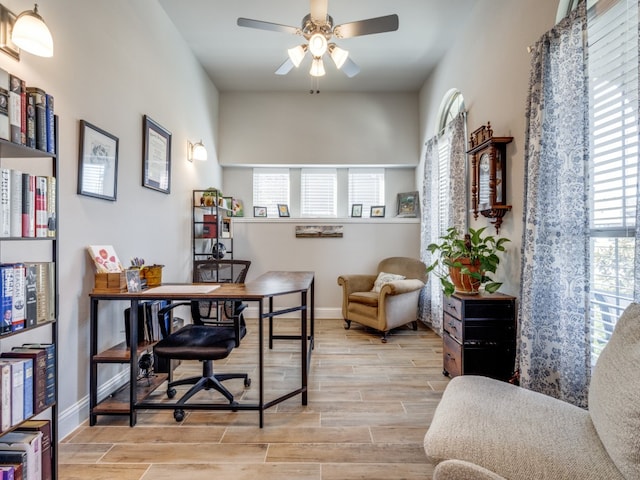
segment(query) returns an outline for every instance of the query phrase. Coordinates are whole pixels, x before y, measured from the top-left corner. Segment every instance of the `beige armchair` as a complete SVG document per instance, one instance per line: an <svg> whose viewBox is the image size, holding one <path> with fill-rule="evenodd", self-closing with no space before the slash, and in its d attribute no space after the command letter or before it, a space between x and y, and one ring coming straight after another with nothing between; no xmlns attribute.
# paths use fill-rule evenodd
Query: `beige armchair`
<svg viewBox="0 0 640 480"><path fill-rule="evenodd" d="M420 290L425 286L427 279L426 267L424 263L416 259L403 257L392 257L383 260L379 263L376 274L352 274L339 276L337 282L343 289L342 315L345 320L345 329L349 329L352 321L382 332L382 342L386 343L389 331L409 323L413 323L413 329L417 331L417 312ZM396 275L382 279L381 272Z"/></svg>

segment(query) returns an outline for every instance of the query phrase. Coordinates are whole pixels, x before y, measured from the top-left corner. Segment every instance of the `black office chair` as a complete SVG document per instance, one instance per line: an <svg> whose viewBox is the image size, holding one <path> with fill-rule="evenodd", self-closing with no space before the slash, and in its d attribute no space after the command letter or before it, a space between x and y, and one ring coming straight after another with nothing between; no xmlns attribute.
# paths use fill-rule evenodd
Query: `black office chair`
<svg viewBox="0 0 640 480"><path fill-rule="evenodd" d="M213 369L213 361L226 358L234 348L240 346L240 341L246 333L246 326L243 314L246 305L238 301L193 301L174 303L160 310L161 319L168 311L178 306L190 305L193 323L185 326L172 333L162 332L164 338L154 346L154 352L159 358L185 360L200 360L203 365L202 376L177 380L169 383L167 387L167 396L172 399L176 394L175 386L194 384L176 403L176 407L183 406L193 395L202 390L216 389L234 406L235 402L233 394L220 382L235 378L243 378L245 387L250 387L251 381L246 373L216 374ZM244 283L251 262L243 260L208 260L196 262L194 266L194 277L201 283L219 283L223 282ZM174 418L178 421L184 420L184 410L177 407L174 411ZM165 322L160 322L162 331Z"/></svg>

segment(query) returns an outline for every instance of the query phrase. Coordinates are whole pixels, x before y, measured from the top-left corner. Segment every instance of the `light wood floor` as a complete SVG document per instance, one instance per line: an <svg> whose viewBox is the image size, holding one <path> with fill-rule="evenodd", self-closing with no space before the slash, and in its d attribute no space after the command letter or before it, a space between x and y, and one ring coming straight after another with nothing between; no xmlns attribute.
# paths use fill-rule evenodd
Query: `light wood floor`
<svg viewBox="0 0 640 480"><path fill-rule="evenodd" d="M315 348L310 371L308 405L302 407L299 395L265 411L265 428L258 428L258 412L190 411L182 423L174 421L172 410L140 411L137 426L130 428L127 417L99 417L97 426L83 425L62 441L59 448L59 479L64 480L159 480L181 478L200 480L215 478L241 480L348 480L431 479L432 469L425 456L422 441L447 380L442 374L442 347L440 338L421 324L417 332L407 328L396 330L386 344L381 343L378 335L354 323L347 331L340 320L317 320ZM300 384L298 342L279 340L266 356L265 399L271 398ZM240 379L225 382L234 395L253 400L257 399L257 337L255 321L248 320L248 335L228 359L215 363L216 371L246 371L252 374L254 385L245 390ZM181 375L200 373L200 365L195 362L181 365L177 371ZM287 333L298 322L280 319L276 324L277 333ZM218 402L219 393L208 391L200 394ZM162 388L157 390L159 402L165 396Z"/></svg>

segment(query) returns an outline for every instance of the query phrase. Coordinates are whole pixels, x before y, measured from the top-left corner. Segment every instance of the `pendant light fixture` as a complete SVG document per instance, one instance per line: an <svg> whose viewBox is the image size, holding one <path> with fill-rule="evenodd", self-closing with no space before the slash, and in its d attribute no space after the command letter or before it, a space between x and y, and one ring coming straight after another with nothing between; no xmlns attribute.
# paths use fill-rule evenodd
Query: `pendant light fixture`
<svg viewBox="0 0 640 480"><path fill-rule="evenodd" d="M45 22L38 12L38 6L36 3L33 10L27 10L18 15L12 29L12 42L21 49L38 56L49 57L53 57L53 41L52 36Z"/></svg>

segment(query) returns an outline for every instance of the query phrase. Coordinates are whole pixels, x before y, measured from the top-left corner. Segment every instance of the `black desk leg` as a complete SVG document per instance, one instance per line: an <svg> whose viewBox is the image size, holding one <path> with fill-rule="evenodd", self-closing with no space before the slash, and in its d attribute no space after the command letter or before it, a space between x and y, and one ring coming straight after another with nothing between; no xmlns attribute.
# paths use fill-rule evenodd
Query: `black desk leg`
<svg viewBox="0 0 640 480"><path fill-rule="evenodd" d="M258 322L259 344L259 401L259 427L263 429L264 419L264 361L263 363L264 355L263 322L263 305L262 301L258 301ZM272 318L270 315L269 319L270 323Z"/></svg>
<svg viewBox="0 0 640 480"><path fill-rule="evenodd" d="M130 425L131 427L135 426L137 419L135 405L137 402L137 387L138 361L137 357L138 335L138 308L139 302L136 298L131 300L130 317L130 331L129 335L130 341L130 406Z"/></svg>
<svg viewBox="0 0 640 480"><path fill-rule="evenodd" d="M302 306L301 315L301 366L302 376L301 380L302 386L302 405L307 405L307 378L308 374L307 367L308 364L307 351L308 340L307 335L307 292L303 291L301 295L301 302Z"/></svg>
<svg viewBox="0 0 640 480"><path fill-rule="evenodd" d="M91 334L90 343L90 416L90 426L94 426L97 421L97 415L93 413L94 410L97 405L97 385L98 369L97 362L93 360L97 354L98 336L98 300L91 297L90 308L90 330Z"/></svg>

